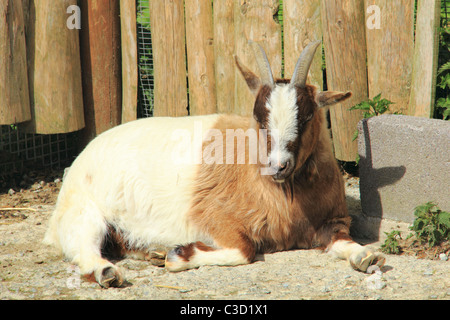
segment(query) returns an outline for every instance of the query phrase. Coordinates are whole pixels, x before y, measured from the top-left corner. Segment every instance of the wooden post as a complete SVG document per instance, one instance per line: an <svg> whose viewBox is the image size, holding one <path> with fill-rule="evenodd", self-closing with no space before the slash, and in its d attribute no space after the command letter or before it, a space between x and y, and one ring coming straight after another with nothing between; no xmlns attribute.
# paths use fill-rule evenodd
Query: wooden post
<svg viewBox="0 0 450 320"><path fill-rule="evenodd" d="M196 0L185 0L186 22L186 40L188 67L189 95L189 105L190 115L199 115L217 113L215 89L214 58L213 22L212 1Z"/></svg>
<svg viewBox="0 0 450 320"><path fill-rule="evenodd" d="M214 8L214 46L215 68L215 81L216 87L217 109L218 113L230 113L234 111L235 98L235 62L233 56L235 52L234 9L234 4L235 0L214 0L213 6Z"/></svg>
<svg viewBox="0 0 450 320"><path fill-rule="evenodd" d="M83 71L83 84L85 108L86 129L85 134L85 142L89 141L97 135L121 123L121 108L122 104L121 89L121 61L120 38L120 2L112 0L81 0L82 17L81 42L82 65Z"/></svg>
<svg viewBox="0 0 450 320"><path fill-rule="evenodd" d="M405 114L410 114L408 108L410 95L414 49L414 0L365 0L365 7L374 6L375 10L371 13L367 13L367 18L379 19L379 29L375 26L366 28L367 46L367 60L369 91L369 96L372 98L381 93L382 98L386 98L396 104L390 106L391 111L396 111Z"/></svg>
<svg viewBox="0 0 450 320"><path fill-rule="evenodd" d="M22 1L8 0L0 0L0 125L8 125L30 120L31 118L28 83L25 32L24 28L25 24L22 5Z"/></svg>
<svg viewBox="0 0 450 320"><path fill-rule="evenodd" d="M137 41L136 18L136 1L120 0L121 35L122 53L122 123L128 122L137 119L137 106L138 84L138 74Z"/></svg>
<svg viewBox="0 0 450 320"><path fill-rule="evenodd" d="M83 99L81 79L79 36L78 30L68 28L67 21L70 15L67 11L68 7L78 3L74 0L53 1L47 0L31 0L27 36L27 48L29 84L32 120L23 125L25 131L41 134L50 134L65 133L79 130L84 127L83 106Z"/></svg>
<svg viewBox="0 0 450 320"><path fill-rule="evenodd" d="M155 83L154 100L154 116L183 116L188 115L188 110L186 68L185 37L184 10L183 0L173 0L169 1L157 0L149 0L150 8L150 19L152 35L152 44L154 68L154 79Z"/></svg>
<svg viewBox="0 0 450 320"><path fill-rule="evenodd" d="M284 55L285 77L289 79L292 75L301 52L310 42L322 39L321 10L320 0L283 0L284 11ZM322 46L320 46L317 51L310 69L310 76L308 80L311 84L316 85L323 90L322 52Z"/></svg>
<svg viewBox="0 0 450 320"><path fill-rule="evenodd" d="M281 62L282 58L281 49L281 28L279 24L274 21L274 16L277 12L279 8L279 0L268 0L260 1L254 0L248 1L240 0L235 2L235 9L234 13L235 21L235 35L236 53L243 63L258 75L259 73L253 51L248 44L248 39L258 43L264 48L272 69L273 76L276 78L281 76ZM246 116L252 115L255 98L248 88L240 72L235 68L236 79L235 82L235 106L234 113Z"/></svg>
<svg viewBox="0 0 450 320"><path fill-rule="evenodd" d="M355 161L357 153L357 141L352 142L353 135L362 116L361 111L348 111L352 106L368 99L366 59L366 51L364 9L364 0L327 0L322 2L322 22L326 62L326 66L328 90L343 91L352 91L353 94L351 98L340 104L330 107L330 114L335 154L337 159L345 161Z"/></svg>
<svg viewBox="0 0 450 320"><path fill-rule="evenodd" d="M416 28L415 45L413 66L412 82L409 109L409 114L422 117L432 117L434 110L434 105L438 62L439 44L439 34L441 2L440 0L423 0L418 2Z"/></svg>

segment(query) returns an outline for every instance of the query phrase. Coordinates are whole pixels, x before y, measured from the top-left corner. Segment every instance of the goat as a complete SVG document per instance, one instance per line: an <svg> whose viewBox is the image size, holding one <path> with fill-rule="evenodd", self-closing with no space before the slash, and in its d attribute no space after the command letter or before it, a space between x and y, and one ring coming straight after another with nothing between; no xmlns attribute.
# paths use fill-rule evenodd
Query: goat
<svg viewBox="0 0 450 320"><path fill-rule="evenodd" d="M307 46L300 55L292 80L274 80L265 52L257 43L251 42L261 74L257 76L235 57L237 67L256 98L252 117L220 114L177 118L153 118L141 119L118 126L98 136L80 154L70 168L64 180L44 241L59 248L71 262L79 265L82 274L92 275L102 287L120 287L124 282L122 271L105 257L105 249L113 243L119 255L149 260L158 246L170 248L163 256L167 270L176 272L205 265L233 266L251 263L257 253L266 253L297 248L322 248L343 259L347 259L355 269L365 271L371 264L384 265L384 256L354 242L349 234L350 218L347 211L343 179L333 154L322 108L344 100L351 96L350 92L319 91L315 86L306 84L307 74L319 41ZM242 158L235 146L223 153L223 147L212 148L211 131L217 143L232 130L246 132L245 147L250 147L250 132L255 132L260 146L267 155L266 161L256 161L248 153ZM191 155L215 154L215 161L174 161L173 155L180 146L173 139L175 131L180 133L192 150ZM201 137L200 143L189 144L189 136Z"/></svg>

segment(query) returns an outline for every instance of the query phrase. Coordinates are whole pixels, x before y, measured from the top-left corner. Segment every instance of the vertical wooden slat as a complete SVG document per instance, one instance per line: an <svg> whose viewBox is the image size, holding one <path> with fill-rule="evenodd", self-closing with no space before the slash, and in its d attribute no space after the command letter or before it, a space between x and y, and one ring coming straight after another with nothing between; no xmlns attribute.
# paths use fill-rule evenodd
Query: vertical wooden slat
<svg viewBox="0 0 450 320"><path fill-rule="evenodd" d="M68 15L66 10L69 6L78 4L76 0L63 0L59 1L43 0L31 0L27 37L27 47L29 82L32 120L24 124L24 129L29 132L44 134L66 133L78 130L84 127L83 108L83 99L81 77L79 34L78 29L68 29L67 24Z"/></svg>
<svg viewBox="0 0 450 320"><path fill-rule="evenodd" d="M99 134L121 123L122 92L121 87L121 60L120 37L120 3L113 0L81 0L82 22L81 37L81 48L83 75L83 84L85 108L86 129L84 138L86 143Z"/></svg>
<svg viewBox="0 0 450 320"><path fill-rule="evenodd" d="M137 41L136 18L136 1L120 0L121 37L122 51L122 123L123 123L137 119L137 106L138 84L138 72L137 68L138 64L137 57Z"/></svg>
<svg viewBox="0 0 450 320"><path fill-rule="evenodd" d="M274 19L279 7L279 0L240 0L235 2L235 9L234 13L235 21L235 33L236 53L245 65L258 74L259 74L252 49L248 45L248 40L252 40L259 43L265 50L272 68L273 76L276 78L281 76L281 62L282 58L281 47L281 27ZM236 70L235 93L235 105L234 112L241 115L252 115L253 107L255 98L250 91L238 70Z"/></svg>
<svg viewBox="0 0 450 320"><path fill-rule="evenodd" d="M189 97L189 105L190 115L215 114L217 110L216 105L214 62L214 52L212 4L211 0L185 0L186 24L186 40L188 67Z"/></svg>
<svg viewBox="0 0 450 320"><path fill-rule="evenodd" d="M154 100L154 116L183 116L188 115L188 110L186 68L185 35L184 12L184 2L181 0L172 0L168 1L158 0L149 0L150 8L150 19L152 34L152 44L154 68L154 79L155 83Z"/></svg>
<svg viewBox="0 0 450 320"><path fill-rule="evenodd" d="M284 14L284 55L285 77L289 79L292 75L301 52L310 42L322 39L321 10L320 0L283 0ZM309 83L319 86L319 88L323 89L322 54L321 45L317 51L310 69Z"/></svg>
<svg viewBox="0 0 450 320"><path fill-rule="evenodd" d="M357 124L362 117L361 112L357 111L349 111L350 107L368 99L366 59L366 51L364 9L364 0L325 0L321 2L322 14L322 22L326 62L326 66L328 90L343 91L352 91L352 97L343 103L330 107L330 114L335 154L337 159L345 161L355 161L357 153L357 141L352 142L352 137L356 129Z"/></svg>
<svg viewBox="0 0 450 320"><path fill-rule="evenodd" d="M404 114L409 114L408 107L410 96L411 81L414 49L414 0L365 0L365 6L375 5L380 8L380 29L372 28L367 28L367 60L368 72L369 94L371 98L381 93L382 97L390 100L396 104L390 106L391 111L401 112Z"/></svg>
<svg viewBox="0 0 450 320"><path fill-rule="evenodd" d="M5 125L17 123L30 120L31 116L29 98L27 67L27 61L25 35L25 24L22 5L22 1L8 0L0 0L0 125Z"/></svg>
<svg viewBox="0 0 450 320"><path fill-rule="evenodd" d="M214 0L213 4L214 24L214 46L215 68L215 81L216 87L217 109L218 113L230 113L234 111L235 98L235 62L233 56L235 52L234 10L234 4L235 0Z"/></svg>
<svg viewBox="0 0 450 320"><path fill-rule="evenodd" d="M439 41L439 34L441 2L440 0L422 0L418 2L416 29L415 44L413 67L412 82L409 109L409 114L422 117L432 117L434 110L434 104L436 85L436 76L438 63Z"/></svg>

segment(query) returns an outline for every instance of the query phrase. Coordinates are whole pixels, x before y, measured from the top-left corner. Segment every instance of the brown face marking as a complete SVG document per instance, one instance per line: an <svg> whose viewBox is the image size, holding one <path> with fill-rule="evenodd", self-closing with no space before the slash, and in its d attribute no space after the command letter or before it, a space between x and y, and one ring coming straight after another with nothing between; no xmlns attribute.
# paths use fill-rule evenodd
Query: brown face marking
<svg viewBox="0 0 450 320"><path fill-rule="evenodd" d="M269 110L267 109L266 104L269 98L272 91L272 88L269 86L263 86L259 91L256 97L255 103L254 105L253 114L255 119L260 125L262 129L267 129L268 121Z"/></svg>

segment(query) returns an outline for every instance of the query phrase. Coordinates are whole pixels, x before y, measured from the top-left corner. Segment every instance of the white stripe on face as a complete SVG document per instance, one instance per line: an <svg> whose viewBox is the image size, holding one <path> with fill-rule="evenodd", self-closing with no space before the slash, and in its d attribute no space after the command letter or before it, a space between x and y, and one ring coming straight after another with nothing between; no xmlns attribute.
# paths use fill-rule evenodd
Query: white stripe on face
<svg viewBox="0 0 450 320"><path fill-rule="evenodd" d="M297 138L298 132L297 114L298 110L296 103L297 97L295 88L291 87L287 84L280 84L275 86L266 104L267 109L269 110L268 125L272 138L271 152L269 156L270 163L275 164L283 164L291 158L291 154L287 148L288 143L293 141Z"/></svg>

